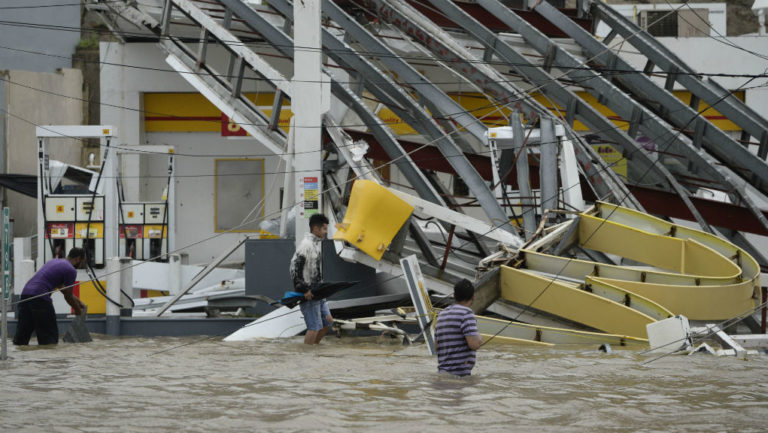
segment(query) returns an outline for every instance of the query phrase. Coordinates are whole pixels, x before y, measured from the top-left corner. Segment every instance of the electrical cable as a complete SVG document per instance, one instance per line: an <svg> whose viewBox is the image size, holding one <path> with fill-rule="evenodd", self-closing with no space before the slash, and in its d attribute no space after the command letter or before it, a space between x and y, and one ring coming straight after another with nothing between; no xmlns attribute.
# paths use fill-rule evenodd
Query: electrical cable
<svg viewBox="0 0 768 433"><path fill-rule="evenodd" d="M734 317L725 320L715 325L716 329L710 329L703 334L697 335L690 335L692 345L694 341L703 341L715 334L737 324L746 319L760 309L768 307L768 301L761 304ZM688 339L688 335L686 337L672 341L660 346L640 352L640 354L645 354L654 351L677 344L682 344L684 346ZM681 349L677 349L665 353L657 357L643 362L641 365L646 365L671 355L679 352Z"/></svg>
<svg viewBox="0 0 768 433"><path fill-rule="evenodd" d="M159 152L147 150L140 150L129 147L121 147L115 146L115 147L129 150L135 152L153 154L166 154L163 152ZM665 154L681 158L683 155L673 155L667 152L657 149L656 153L661 154ZM28 121L5 110L0 107L0 110L6 111L10 115L26 122L34 124L34 123ZM208 155L188 154L178 154L176 155L202 157L206 157ZM197 174L191 174L187 177L211 176L205 174L201 175ZM155 176L133 176L139 178L146 178L153 177ZM764 85L757 85L749 88L764 87ZM266 174L282 174L282 172L277 173L263 173ZM601 131L590 131L593 133L598 133ZM488 153L486 152L477 152L477 154ZM261 154L257 156L263 156L269 154ZM713 187L711 184L706 187ZM427 159L421 158L419 161ZM255 155L247 155L251 157ZM232 155L225 155L231 157Z"/></svg>
<svg viewBox="0 0 768 433"><path fill-rule="evenodd" d="M514 319L508 322L501 329L480 345L481 347L492 340L502 332L510 325L514 322L538 300L553 284L567 267L575 258L569 258L557 273L550 279L545 287L537 295L533 300L526 304L524 308L520 311ZM589 235L582 244L586 244L603 226L607 222L610 217L618 208L611 209L611 211ZM681 134L683 129L687 128L690 123L701 115L704 110L700 111L679 131L667 142L666 147L670 146L677 135ZM640 179L644 178L658 161L657 159L640 177ZM628 198L629 192L619 199L619 205ZM722 100L729 95L724 95Z"/></svg>
<svg viewBox="0 0 768 433"><path fill-rule="evenodd" d="M42 29L77 32L79 33L83 30L79 27L73 27L14 21L0 21L0 25L38 28ZM226 40L214 39L222 43L239 46L263 46L267 48L280 47L279 45L274 45L261 41L250 41L246 43L241 40ZM118 66L130 68L143 69L161 72L179 73L176 70L152 67L145 67L127 64L87 61L85 63L99 63L103 65ZM701 72L690 75L703 76L738 77L764 77L768 75L764 74L738 74L716 73L705 73ZM11 50L33 54L64 58L68 59L70 56L22 49L0 45L0 49ZM394 55L405 60L420 61L435 61L435 57L423 56L414 56ZM468 62L499 66L516 65L508 62L499 62L467 59ZM365 56L382 58L393 56L387 53L374 52L360 50L356 51ZM605 69L606 72L621 74L626 73L635 74L646 72L635 69L614 69ZM592 69L588 67L564 67L556 69L569 70ZM312 51L314 48L291 45L292 49ZM265 81L265 78L251 77L243 77L247 80ZM233 75L213 74L226 79L232 79ZM152 39L169 39L170 37L153 35ZM112 34L110 30L97 30L97 33ZM764 59L759 53L747 51ZM123 31L122 35L130 35L133 33ZM457 82L447 82L438 84L454 84ZM687 73L679 71L678 75ZM124 3L117 0L116 3ZM436 11L443 16L442 12ZM323 49L327 52L332 50ZM738 46L730 45L738 48Z"/></svg>
<svg viewBox="0 0 768 433"><path fill-rule="evenodd" d="M220 338L233 333L229 330L228 332L211 336L207 336L201 339L179 345L148 354L147 356L152 356L194 344L214 338ZM252 326L261 324L296 313L300 313L300 309L295 307L286 312L263 320L257 319L249 323L242 326L233 332L236 332L241 329L244 329ZM376 282L363 287L359 290L365 290L371 288L377 288L394 279L402 277L402 274L396 274L380 282Z"/></svg>
<svg viewBox="0 0 768 433"><path fill-rule="evenodd" d="M200 240L202 241L194 242L186 247L190 247L211 239L215 238L228 232L235 229L231 229L231 230L219 233L206 239ZM380 169L382 167L394 163L398 159L396 159L381 165L383 166L374 168L374 170ZM428 145L430 143L426 143L420 147L413 150L408 153L409 154L413 153ZM610 168L614 163L610 164L607 164L605 168L606 170ZM349 179L347 182L354 180L356 178ZM33 124L33 122L30 122L25 119L21 119ZM140 264L133 265L130 267L141 265ZM508 221L502 225L509 223ZM280 212L279 210L276 214Z"/></svg>
<svg viewBox="0 0 768 433"><path fill-rule="evenodd" d="M97 277L93 265L94 258L91 256L90 245L91 235L90 230L93 214L96 210L96 198L98 189L106 162L109 157L109 146L110 140L108 137L104 153L102 156L102 162L96 180L91 197L91 208L87 215L89 215L83 240L83 244L86 258L85 263L86 272L91 280L98 293L99 293L108 301L117 307L122 308L122 304L112 299L107 295L106 291ZM131 296L124 292L121 287L120 291L130 300L132 307L134 304ZM103 222L102 225L102 240L105 235L103 232ZM96 241L94 240L94 246Z"/></svg>

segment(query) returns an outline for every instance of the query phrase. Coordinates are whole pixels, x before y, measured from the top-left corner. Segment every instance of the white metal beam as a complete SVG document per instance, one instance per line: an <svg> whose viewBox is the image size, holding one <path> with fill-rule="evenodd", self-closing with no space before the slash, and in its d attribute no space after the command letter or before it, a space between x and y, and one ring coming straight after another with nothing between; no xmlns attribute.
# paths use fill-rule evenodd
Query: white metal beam
<svg viewBox="0 0 768 433"><path fill-rule="evenodd" d="M40 138L91 138L112 137L117 135L117 131L112 126L102 125L42 125L35 128L36 136Z"/></svg>
<svg viewBox="0 0 768 433"><path fill-rule="evenodd" d="M232 104L222 98L211 88L193 71L189 68L173 54L169 54L166 58L166 62L207 99L211 102L231 119L249 133L252 137L274 153L284 158L283 150L271 137L267 135L256 125L254 125L237 111Z"/></svg>
<svg viewBox="0 0 768 433"><path fill-rule="evenodd" d="M394 194L414 207L418 211L433 217L457 226L464 229L498 241L514 248L519 248L522 244L521 240L516 235L505 230L500 227L493 226L475 218L453 211L449 210L444 207L400 191L393 189L388 189Z"/></svg>

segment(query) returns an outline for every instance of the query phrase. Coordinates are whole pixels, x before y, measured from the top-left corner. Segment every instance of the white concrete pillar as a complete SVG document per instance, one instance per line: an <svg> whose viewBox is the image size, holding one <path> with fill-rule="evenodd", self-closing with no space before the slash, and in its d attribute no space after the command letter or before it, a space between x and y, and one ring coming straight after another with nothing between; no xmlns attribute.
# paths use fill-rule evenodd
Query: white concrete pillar
<svg viewBox="0 0 768 433"><path fill-rule="evenodd" d="M168 277L168 290L170 295L175 295L179 293L181 289L181 280L182 276L181 267L181 256L177 254L170 254L168 257L169 270Z"/></svg>
<svg viewBox="0 0 768 433"><path fill-rule="evenodd" d="M17 263L14 264L14 294L20 296L23 289L26 284L35 274L35 261L31 259L16 260Z"/></svg>
<svg viewBox="0 0 768 433"><path fill-rule="evenodd" d="M330 97L329 83L322 71L321 28L321 1L293 1L294 28L302 30L294 33L294 66L293 85L294 93L290 104L295 117L294 132L295 203L297 212L295 221L297 244L308 231L308 218L322 209L321 196L322 189L321 154L322 115L330 108Z"/></svg>
<svg viewBox="0 0 768 433"><path fill-rule="evenodd" d="M751 8L754 14L758 16L759 27L758 31L759 35L766 35L765 20L765 16L768 12L768 0L755 0L752 5Z"/></svg>
<svg viewBox="0 0 768 433"><path fill-rule="evenodd" d="M130 257L120 257L120 287L121 291L120 302L123 310L131 308L132 303L128 296L133 294L133 269L132 265L133 261Z"/></svg>
<svg viewBox="0 0 768 433"><path fill-rule="evenodd" d="M122 280L121 275L121 259L117 257L112 257L107 259L106 272L107 270L106 282L106 292L108 299L106 301L106 334L114 336L120 335L120 314L121 306L113 303L109 300L119 301L121 298L121 292L120 292Z"/></svg>

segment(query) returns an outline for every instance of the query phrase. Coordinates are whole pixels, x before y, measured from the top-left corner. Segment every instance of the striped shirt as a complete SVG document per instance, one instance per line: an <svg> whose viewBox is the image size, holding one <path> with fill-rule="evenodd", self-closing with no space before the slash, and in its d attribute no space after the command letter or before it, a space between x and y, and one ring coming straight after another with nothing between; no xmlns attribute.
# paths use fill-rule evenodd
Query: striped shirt
<svg viewBox="0 0 768 433"><path fill-rule="evenodd" d="M476 360L476 354L468 345L465 337L479 335L473 310L465 306L454 304L441 312L437 319L435 332L438 360L438 370L461 376L470 375Z"/></svg>

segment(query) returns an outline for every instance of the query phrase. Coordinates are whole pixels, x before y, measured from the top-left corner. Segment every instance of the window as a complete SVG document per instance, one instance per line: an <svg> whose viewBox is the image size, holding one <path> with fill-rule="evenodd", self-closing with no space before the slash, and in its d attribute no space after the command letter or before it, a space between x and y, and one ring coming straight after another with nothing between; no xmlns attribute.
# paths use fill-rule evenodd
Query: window
<svg viewBox="0 0 768 433"><path fill-rule="evenodd" d="M709 35L709 10L705 9L693 9L689 10L644 10L640 12L640 26L653 36L658 37L700 37Z"/></svg>
<svg viewBox="0 0 768 433"><path fill-rule="evenodd" d="M258 232L260 223L264 215L264 207L262 202L264 185L264 159L216 159L215 164L215 232L227 231L240 232Z"/></svg>
<svg viewBox="0 0 768 433"><path fill-rule="evenodd" d="M641 18L641 26L650 34L657 37L678 37L678 21L676 11L658 10L660 11L642 11L640 16Z"/></svg>

